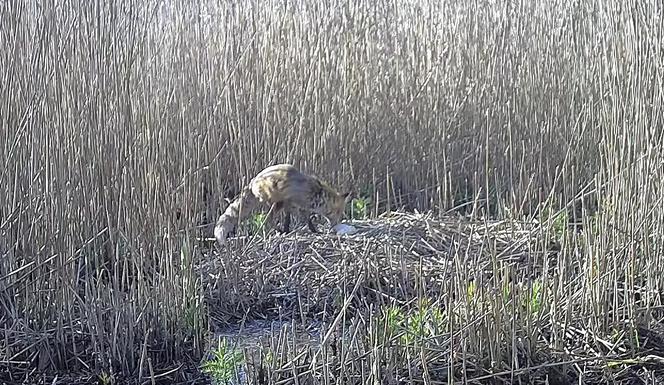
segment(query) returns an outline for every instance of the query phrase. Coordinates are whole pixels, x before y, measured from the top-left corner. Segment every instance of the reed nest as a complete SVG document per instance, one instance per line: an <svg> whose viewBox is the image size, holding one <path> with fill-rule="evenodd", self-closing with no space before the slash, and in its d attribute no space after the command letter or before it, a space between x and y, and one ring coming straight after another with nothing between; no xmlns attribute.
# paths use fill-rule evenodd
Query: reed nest
<svg viewBox="0 0 664 385"><path fill-rule="evenodd" d="M658 325L639 326L636 340L624 335L611 338L586 331L587 319L574 318L574 309L561 318L556 309L575 306L570 299L559 300L558 290L582 290L571 284L560 286L555 282L575 282L573 269L560 268L560 240L545 224L533 222L475 220L462 217L437 218L431 214L393 213L372 220L352 221L358 232L352 235L314 234L305 230L282 234L271 232L263 236L238 236L219 252L212 251L199 267L213 328L220 331L257 320L286 322L286 326L269 331L257 345L245 347L246 375L250 383L332 383L365 383L376 380L382 383L447 383L450 378L477 383L521 380L533 383L570 383L582 377L588 383L603 383L607 377L618 383L661 377L662 332L656 332ZM419 319L407 318L404 314L420 314Z"/></svg>
<svg viewBox="0 0 664 385"><path fill-rule="evenodd" d="M214 308L221 319L233 320L237 314L255 313L254 317L272 317L275 310L282 312L301 309L321 309L342 284L354 285L361 277L361 298L378 302L404 304L417 297L418 291L425 290L427 295L443 296L447 293L450 282L460 271L470 281L476 279L489 279L494 271L492 264L514 264L520 270L526 269L532 274L540 274L542 257L531 251L538 241L535 224L500 221L484 222L458 218L437 219L431 214L393 213L371 220L352 221L358 233L340 236L328 233L312 233L304 229L286 234L271 231L265 236L240 236L234 239L235 244L218 254L213 250L199 267L209 299L219 303ZM307 316L318 316L308 310Z"/></svg>

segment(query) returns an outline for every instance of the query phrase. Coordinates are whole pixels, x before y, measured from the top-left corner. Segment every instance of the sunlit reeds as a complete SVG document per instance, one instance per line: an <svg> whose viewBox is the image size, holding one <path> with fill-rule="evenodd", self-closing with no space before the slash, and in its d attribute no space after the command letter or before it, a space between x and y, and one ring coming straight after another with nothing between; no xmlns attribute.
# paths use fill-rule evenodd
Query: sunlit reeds
<svg viewBox="0 0 664 385"><path fill-rule="evenodd" d="M467 261L463 250L442 250L389 274L400 274L403 301L445 298L445 328L436 338L443 351L416 353L413 341L395 350L379 329L382 300L394 295L376 275L359 278L347 272L334 273L340 302L324 311L335 317L346 299L369 301L339 324L356 334L343 359L327 366L324 351L308 370L330 377L339 366L368 377L382 375L376 361L354 361L353 357L386 357L396 377L444 381L451 376L485 377L508 371L511 376L550 361L567 362L565 373L580 373L592 356L592 369L623 366L642 356L643 336L662 326L663 238L662 6L655 2L451 2L416 1L370 4L346 2L167 2L134 0L126 2L5 2L0 5L0 367L0 378L18 379L30 372L74 371L147 380L203 356L210 312L241 318L284 303L267 303L242 279L238 248L209 254L199 239L208 236L225 197L232 198L257 171L275 162L290 162L337 185L351 186L369 205L368 212L428 210L467 215L460 223L486 222L480 232L486 248ZM195 267L212 259L226 262L218 268L227 298L204 298L206 280ZM512 251L503 254L488 219L498 221L528 260L529 267L519 271ZM368 273L390 254L368 256L362 245L330 253L368 265L357 270ZM449 372L401 373L400 365L415 360L438 360ZM298 303L327 303L321 290L296 292ZM543 298L537 309L518 307L536 291ZM468 262L490 263L488 276L467 269ZM450 281L417 280L423 268ZM650 367L638 364L633 372L651 376ZM467 294L470 277L478 297ZM285 357L301 347L282 348ZM455 268L442 264L444 255ZM535 270L547 273L535 280Z"/></svg>

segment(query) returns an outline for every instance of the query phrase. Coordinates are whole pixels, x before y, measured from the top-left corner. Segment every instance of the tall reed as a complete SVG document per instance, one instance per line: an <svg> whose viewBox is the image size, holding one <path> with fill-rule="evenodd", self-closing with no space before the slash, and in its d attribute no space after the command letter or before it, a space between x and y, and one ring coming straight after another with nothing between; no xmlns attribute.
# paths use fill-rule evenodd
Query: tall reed
<svg viewBox="0 0 664 385"><path fill-rule="evenodd" d="M572 316L586 317L593 330L607 329L623 320L650 319L661 305L663 282L661 254L662 211L662 5L656 2L477 2L427 1L363 3L334 0L330 2L170 2L130 0L122 3L66 1L52 2L3 2L0 6L0 320L0 361L14 368L110 370L147 376L152 367L165 367L190 355L200 356L207 318L194 266L199 255L195 236L208 234L223 197L232 197L255 172L275 162L290 162L373 199L373 212L400 209L474 209L472 214L514 218L529 215L544 220L547 213L566 207L584 223L585 243L564 239L558 268L565 273L554 286L552 318L563 323ZM569 284L582 285L584 291L571 290Z"/></svg>

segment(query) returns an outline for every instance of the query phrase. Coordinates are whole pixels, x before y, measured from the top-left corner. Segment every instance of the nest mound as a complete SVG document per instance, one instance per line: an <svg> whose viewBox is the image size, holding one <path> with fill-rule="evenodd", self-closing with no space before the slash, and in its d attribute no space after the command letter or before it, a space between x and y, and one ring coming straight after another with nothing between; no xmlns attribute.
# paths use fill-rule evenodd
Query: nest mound
<svg viewBox="0 0 664 385"><path fill-rule="evenodd" d="M366 303L407 303L422 294L435 297L453 291L451 285L456 280L486 280L495 274L497 266L512 265L512 274L522 270L529 276L541 274L541 259L532 251L543 246L536 236L539 226L534 223L521 223L513 221L476 221L465 218L437 218L431 214L409 213L392 213L375 219L351 222L358 231L352 235L316 234L299 229L288 234L282 234L272 231L265 236L242 236L229 239L229 243L218 252L212 249L199 268L212 313L220 320L231 322L238 317L268 318L293 312L300 318L304 315L317 319L338 307L338 298L358 286L357 298Z"/></svg>
<svg viewBox="0 0 664 385"><path fill-rule="evenodd" d="M352 235L314 234L302 229L283 235L272 231L265 236L242 236L231 238L224 248L212 250L198 267L213 329L221 333L249 323L269 326L269 342L256 352L271 351L270 357L286 357L266 365L260 359L254 368L256 373L268 372L277 376L296 376L293 365L307 378L317 372L328 370L339 378L360 377L380 366L383 374L396 381L429 378L442 383L447 381L451 369L455 377L486 381L497 378L508 380L515 375L556 383L572 383L582 376L587 383L601 383L605 375L611 375L625 383L649 373L653 352L661 352L661 332L639 326L639 351L649 355L628 371L616 374L596 354L601 349L616 359L629 358L629 342L626 338L611 345L589 345L588 339L595 332L588 330L580 311L585 287L582 267L586 258L576 244L585 242L582 233L552 229L551 225L532 222L475 220L462 217L440 218L430 214L410 213L392 213L375 219L351 222L358 231ZM273 332L275 321L290 323L292 336ZM307 341L314 328L315 347L295 342L297 336ZM569 248L562 254L555 238L562 239ZM597 340L603 344L610 339L598 334ZM411 333L420 333L420 339L408 339Z"/></svg>

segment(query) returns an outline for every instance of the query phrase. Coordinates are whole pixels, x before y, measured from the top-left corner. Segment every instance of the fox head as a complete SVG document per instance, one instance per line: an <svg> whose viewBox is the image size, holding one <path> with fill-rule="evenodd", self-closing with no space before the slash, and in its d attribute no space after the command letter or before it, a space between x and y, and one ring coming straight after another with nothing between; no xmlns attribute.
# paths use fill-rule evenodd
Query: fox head
<svg viewBox="0 0 664 385"><path fill-rule="evenodd" d="M349 202L352 197L352 192L346 192L344 193L337 193L331 194L325 205L325 215L330 222L330 225L333 226L339 224L344 216L346 204Z"/></svg>

